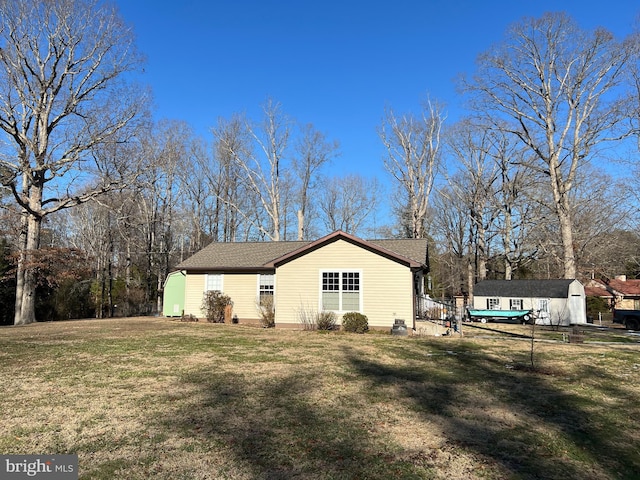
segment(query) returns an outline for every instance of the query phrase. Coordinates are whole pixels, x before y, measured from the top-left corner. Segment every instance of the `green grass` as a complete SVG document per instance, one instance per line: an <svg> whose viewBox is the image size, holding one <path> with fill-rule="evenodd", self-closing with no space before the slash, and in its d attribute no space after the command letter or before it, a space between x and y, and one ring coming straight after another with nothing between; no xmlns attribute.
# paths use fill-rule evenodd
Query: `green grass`
<svg viewBox="0 0 640 480"><path fill-rule="evenodd" d="M489 325L484 330L465 328L465 337L395 337L388 335L329 334L200 323L185 323L155 318L50 323L0 329L0 377L3 381L0 438L1 453L78 453L81 479L94 479L486 479L634 479L640 471L640 345L614 340L623 332L598 332L591 343L571 344L551 341L558 332L537 329L534 350L536 369L527 368L532 343L525 338L529 327Z"/></svg>

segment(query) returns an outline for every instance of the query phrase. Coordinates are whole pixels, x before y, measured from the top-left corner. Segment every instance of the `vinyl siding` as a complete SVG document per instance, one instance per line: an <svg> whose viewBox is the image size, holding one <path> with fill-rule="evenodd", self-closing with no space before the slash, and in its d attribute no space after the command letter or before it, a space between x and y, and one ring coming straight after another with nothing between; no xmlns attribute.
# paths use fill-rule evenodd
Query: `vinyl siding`
<svg viewBox="0 0 640 480"><path fill-rule="evenodd" d="M308 311L316 312L320 310L321 278L321 271L360 271L360 287L362 291L360 311L367 316L371 327L392 327L395 319L403 318L408 326L413 324L412 317L413 313L412 274L409 268L405 266L345 241L339 240L291 261L277 268L276 275L276 324L299 324L299 311L304 308Z"/></svg>
<svg viewBox="0 0 640 480"><path fill-rule="evenodd" d="M190 314L200 318L204 317L201 308L204 291L206 274L187 274L185 281L185 304L184 308L186 316Z"/></svg>
<svg viewBox="0 0 640 480"><path fill-rule="evenodd" d="M237 315L240 320L249 320L254 321L259 318L256 306L256 300L258 293L258 274L254 273L243 274L229 273L223 274L223 293L229 296L233 302L233 308L232 315ZM201 306L204 293L206 274L194 274L192 273L186 276L185 314L192 314L200 318L204 318L205 316L201 309Z"/></svg>
<svg viewBox="0 0 640 480"><path fill-rule="evenodd" d="M258 312L256 306L256 302L258 295L258 286L259 276L255 273L233 273L224 275L224 293L230 297L233 302L233 314L238 316L240 321L255 320L259 318Z"/></svg>

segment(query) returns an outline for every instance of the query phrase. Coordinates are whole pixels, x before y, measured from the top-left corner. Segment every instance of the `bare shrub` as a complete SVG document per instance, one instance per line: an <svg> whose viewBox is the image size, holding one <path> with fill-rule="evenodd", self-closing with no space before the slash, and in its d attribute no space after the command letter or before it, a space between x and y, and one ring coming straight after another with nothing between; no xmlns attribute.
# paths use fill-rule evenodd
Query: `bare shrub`
<svg viewBox="0 0 640 480"><path fill-rule="evenodd" d="M208 322L213 323L224 323L225 319L225 314L227 307L233 305L230 297L218 291L207 291L204 296L201 308L205 313Z"/></svg>
<svg viewBox="0 0 640 480"><path fill-rule="evenodd" d="M316 329L316 322L317 312L311 308L307 306L301 305L297 312L298 323L302 326L303 330L310 331Z"/></svg>
<svg viewBox="0 0 640 480"><path fill-rule="evenodd" d="M336 329L337 323L337 317L335 313L330 311L321 311L316 314L315 319L315 323L318 330L328 331Z"/></svg>
<svg viewBox="0 0 640 480"><path fill-rule="evenodd" d="M183 311L183 313L181 317L181 319L182 322L198 322L198 318L192 314L189 314L185 315Z"/></svg>
<svg viewBox="0 0 640 480"><path fill-rule="evenodd" d="M273 295L263 295L257 300L256 304L260 317L261 325L265 328L271 328L275 327L275 305Z"/></svg>

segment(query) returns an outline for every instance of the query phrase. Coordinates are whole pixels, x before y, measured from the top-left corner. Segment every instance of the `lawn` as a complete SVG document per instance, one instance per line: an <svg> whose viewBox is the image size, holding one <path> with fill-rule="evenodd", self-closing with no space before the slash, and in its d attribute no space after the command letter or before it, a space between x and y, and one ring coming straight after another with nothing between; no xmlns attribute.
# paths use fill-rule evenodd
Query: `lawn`
<svg viewBox="0 0 640 480"><path fill-rule="evenodd" d="M2 382L0 421L0 454L78 453L81 479L623 479L640 478L640 344L599 335L596 343L570 344L552 341L555 334L539 329L534 346L535 371L530 368L531 342L524 337L531 327L513 325L504 336L497 325L465 329L465 337L406 337L309 332L201 323L184 323L161 318L72 321L0 328L0 378Z"/></svg>

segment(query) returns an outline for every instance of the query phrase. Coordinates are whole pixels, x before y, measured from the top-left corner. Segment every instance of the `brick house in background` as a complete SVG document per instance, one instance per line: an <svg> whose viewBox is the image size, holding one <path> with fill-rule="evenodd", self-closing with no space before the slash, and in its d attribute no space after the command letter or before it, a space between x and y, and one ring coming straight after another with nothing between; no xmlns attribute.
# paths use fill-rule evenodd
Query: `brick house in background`
<svg viewBox="0 0 640 480"><path fill-rule="evenodd" d="M635 310L640 309L640 279L627 279L625 275L620 275L611 279L607 278L597 279L593 279L586 283L585 288L585 294L588 296L595 296L603 298L607 300L610 307L614 307L620 309L631 309Z"/></svg>

